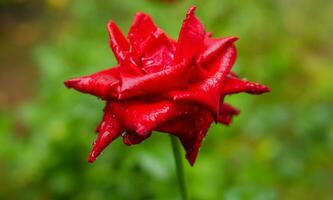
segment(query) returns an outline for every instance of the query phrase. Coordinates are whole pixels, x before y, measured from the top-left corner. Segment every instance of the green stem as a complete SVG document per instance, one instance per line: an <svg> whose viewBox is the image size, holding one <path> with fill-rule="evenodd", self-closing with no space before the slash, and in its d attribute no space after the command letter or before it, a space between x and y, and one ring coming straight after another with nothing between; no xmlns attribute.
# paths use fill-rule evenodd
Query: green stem
<svg viewBox="0 0 333 200"><path fill-rule="evenodd" d="M174 157L176 166L178 181L179 181L180 193L181 191L182 200L187 200L187 193L185 181L183 166L182 161L180 154L180 150L178 142L176 137L171 135L170 136L171 141Z"/></svg>

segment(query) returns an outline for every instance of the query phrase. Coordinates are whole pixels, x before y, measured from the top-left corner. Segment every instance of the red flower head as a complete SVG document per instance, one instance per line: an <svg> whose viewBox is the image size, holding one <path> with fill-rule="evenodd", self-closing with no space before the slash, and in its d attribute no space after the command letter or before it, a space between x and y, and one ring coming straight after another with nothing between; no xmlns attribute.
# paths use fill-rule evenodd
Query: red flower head
<svg viewBox="0 0 333 200"><path fill-rule="evenodd" d="M230 37L212 38L210 33L205 32L204 27L194 14L195 7L191 7L187 13L179 34L178 41L169 38L160 28L156 27L151 18L143 13L137 13L128 34L127 39L112 20L107 24L110 38L110 45L119 65L90 75L72 79L65 82L66 86L82 92L94 95L106 101L103 119L97 128L98 136L89 157L89 162L93 162L109 143L122 135L125 145L138 144L150 136L153 130L160 131L177 136L185 148L187 160L193 165L197 156L201 143L213 121L228 125L231 121L233 116L239 114L239 110L225 103L224 96L241 92L259 94L270 91L268 87L252 82L239 79L231 70L236 58L236 50L234 43L238 38Z"/></svg>

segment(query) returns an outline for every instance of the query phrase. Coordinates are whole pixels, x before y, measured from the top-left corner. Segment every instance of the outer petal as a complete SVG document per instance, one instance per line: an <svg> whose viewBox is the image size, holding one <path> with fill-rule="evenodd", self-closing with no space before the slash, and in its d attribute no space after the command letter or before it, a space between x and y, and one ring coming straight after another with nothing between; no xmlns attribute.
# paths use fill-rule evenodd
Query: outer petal
<svg viewBox="0 0 333 200"><path fill-rule="evenodd" d="M126 54L128 54L130 48L129 44L127 40L118 27L113 21L109 21L108 25L107 26L109 34L109 43L118 62L119 63L123 62L126 56Z"/></svg>
<svg viewBox="0 0 333 200"><path fill-rule="evenodd" d="M206 79L200 82L189 85L186 89L182 90L172 91L168 93L168 96L177 101L186 101L195 102L200 104L210 109L215 118L217 118L219 111L219 104L220 98L222 91L222 87L225 77L229 73L232 66L236 58L236 48L233 46L228 46L222 53L221 57L215 60L212 64L213 66Z"/></svg>
<svg viewBox="0 0 333 200"><path fill-rule="evenodd" d="M139 134L134 131L126 131L123 137L123 140L124 144L129 145L139 144L140 143L149 137L150 137L151 133L151 132L147 134L143 135Z"/></svg>
<svg viewBox="0 0 333 200"><path fill-rule="evenodd" d="M221 51L231 44L238 40L238 38L236 37L230 37L219 39L214 39L207 37L205 39L205 46L206 46L204 51L200 53L201 54L197 57L196 62L199 64L210 61L211 59L216 58Z"/></svg>
<svg viewBox="0 0 333 200"><path fill-rule="evenodd" d="M232 94L236 93L245 92L252 94L263 94L261 93L269 92L270 90L267 86L245 80L242 80L234 76L232 76L228 75L223 86L223 93L226 94Z"/></svg>
<svg viewBox="0 0 333 200"><path fill-rule="evenodd" d="M203 109L198 112L192 115L180 117L173 120L169 121L162 125L157 128L158 132L159 131L170 133L175 135L179 137L186 152L186 157L189 162L192 166L195 162L199 149L204 138L205 137L210 126L213 121L213 117L209 111L205 109Z"/></svg>
<svg viewBox="0 0 333 200"><path fill-rule="evenodd" d="M202 51L204 47L204 43L205 31L203 26L199 20L196 17L194 13L196 7L191 7L187 13L186 16L185 20L183 22L178 39L178 41L175 58L175 63L179 62L184 59L184 60L189 61L196 55L201 51Z"/></svg>
<svg viewBox="0 0 333 200"><path fill-rule="evenodd" d="M114 114L112 113L110 108L110 104L107 104L104 110L104 116L102 121L100 125L97 129L98 133L98 136L94 144L93 143L93 148L89 156L88 162L94 162L95 160L106 147L107 146L115 139L121 135L121 134L124 130L120 125Z"/></svg>
<svg viewBox="0 0 333 200"><path fill-rule="evenodd" d="M94 95L103 99L108 99L115 98L118 96L119 86L119 72L117 67L113 67L115 68L110 68L90 75L77 78L75 78L65 81L65 85L69 88L73 88L79 91L84 93L88 93Z"/></svg>
<svg viewBox="0 0 333 200"><path fill-rule="evenodd" d="M142 95L157 93L161 93L171 89L183 86L187 81L189 77L189 71L191 66L183 62L182 62L174 66L169 67L165 70L140 76L135 76L124 73L120 75L121 79L121 83L119 98L122 99Z"/></svg>
<svg viewBox="0 0 333 200"><path fill-rule="evenodd" d="M205 79L209 76L209 72L214 66L213 61L214 63L214 59L219 59L220 56L227 47L231 45L236 41L239 39L236 37L230 37L219 39L210 38L206 33L205 42L205 48L196 58L196 66L193 71L191 79L192 82L196 82L201 81Z"/></svg>
<svg viewBox="0 0 333 200"><path fill-rule="evenodd" d="M165 100L151 101L134 99L118 102L112 102L112 112L116 115L120 122L123 127L127 130L138 133L140 135L145 135L149 134L154 128L163 123L174 118L194 112L196 112L199 108L195 106L188 104L175 103L171 101Z"/></svg>
<svg viewBox="0 0 333 200"><path fill-rule="evenodd" d="M220 112L218 118L218 122L223 124L228 125L232 122L232 118L234 115L238 115L240 112L239 110L233 107L228 104L225 103L220 106Z"/></svg>

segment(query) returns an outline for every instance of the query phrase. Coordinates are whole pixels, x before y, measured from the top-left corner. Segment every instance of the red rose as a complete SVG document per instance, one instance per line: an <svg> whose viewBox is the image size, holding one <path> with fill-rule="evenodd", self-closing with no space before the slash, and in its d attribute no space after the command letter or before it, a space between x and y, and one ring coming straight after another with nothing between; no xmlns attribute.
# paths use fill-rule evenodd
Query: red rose
<svg viewBox="0 0 333 200"><path fill-rule="evenodd" d="M236 58L235 37L212 38L210 33L206 33L203 26L194 14L195 7L191 7L188 12L180 30L178 41L171 39L160 29L156 26L148 15L141 13L137 13L129 32L126 38L112 20L107 24L110 38L110 44L119 66L98 72L94 74L78 78L71 79L65 82L66 86L82 92L94 95L106 101L103 120L97 128L98 135L88 160L92 163L108 144L122 135L124 143L128 145L137 144L149 137L154 130L169 133L178 137L186 150L186 157L193 166L202 141L213 121L228 125L231 121L233 116L239 114L239 111L224 102L224 96L241 92L256 94L270 91L268 87L252 82L239 79L231 70Z"/></svg>

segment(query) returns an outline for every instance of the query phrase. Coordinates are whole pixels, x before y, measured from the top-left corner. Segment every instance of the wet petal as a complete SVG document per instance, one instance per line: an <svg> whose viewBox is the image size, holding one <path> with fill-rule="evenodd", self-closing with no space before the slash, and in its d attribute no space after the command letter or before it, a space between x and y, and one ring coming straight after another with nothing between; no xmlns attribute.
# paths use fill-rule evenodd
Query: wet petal
<svg viewBox="0 0 333 200"><path fill-rule="evenodd" d="M238 39L237 37L228 37L226 38L221 39L217 40L214 40L214 42L210 42L207 46L203 52L202 51L198 57L197 56L196 62L199 64L206 62L216 57L223 49L227 47ZM207 38L205 39L207 40L211 40L213 39Z"/></svg>
<svg viewBox="0 0 333 200"><path fill-rule="evenodd" d="M101 71L90 75L77 78L75 78L65 81L65 85L69 88L73 88L79 91L84 93L88 93L96 96L102 99L108 99L117 98L118 94L119 86L119 72L117 67L113 68L112 68Z"/></svg>
<svg viewBox="0 0 333 200"><path fill-rule="evenodd" d="M159 29L157 29L154 33L150 35L147 40L143 43L142 51L144 51L139 55L141 56L142 70L147 73L152 73L167 69L167 68L171 66L173 61L175 50L175 42L170 39L164 32Z"/></svg>
<svg viewBox="0 0 333 200"><path fill-rule="evenodd" d="M138 76L143 75L142 71L139 65L138 66L138 61L134 61L136 60L130 55L132 54L128 54L122 63L120 64L119 69L120 73L124 73L129 74L133 76Z"/></svg>
<svg viewBox="0 0 333 200"><path fill-rule="evenodd" d="M157 130L160 131L170 133L180 138L182 144L186 152L186 158L192 166L194 164L199 150L202 142L207 133L210 126L213 121L213 117L209 111L205 109L203 109L192 115L180 117L170 121L158 127Z"/></svg>
<svg viewBox="0 0 333 200"><path fill-rule="evenodd" d="M132 52L136 53L137 52L142 52L141 50L143 46L144 42L151 34L155 32L157 28L155 24L153 22L150 16L140 12L136 14L130 29L128 33L128 38L130 41L132 48Z"/></svg>
<svg viewBox="0 0 333 200"><path fill-rule="evenodd" d="M193 57L203 50L204 46L205 31L203 26L201 23L194 14L196 7L191 7L188 11L182 25L178 39L177 47L176 48L175 63L179 62L183 59L187 61L191 61Z"/></svg>
<svg viewBox="0 0 333 200"><path fill-rule="evenodd" d="M198 107L194 105L188 104L175 103L171 101L165 100L157 100L153 101L141 100L136 99L134 100L129 100L118 102L112 102L112 112L116 115L120 122L127 130L134 131L141 135L146 135L150 133L154 128L167 121L180 116L189 114L198 110Z"/></svg>
<svg viewBox="0 0 333 200"><path fill-rule="evenodd" d="M121 99L143 95L159 93L166 91L170 89L180 87L186 83L188 78L190 74L188 73L191 66L184 63L181 63L175 66L169 67L165 70L140 76L134 76L124 73L120 75L121 79L121 83L119 98Z"/></svg>
<svg viewBox="0 0 333 200"><path fill-rule="evenodd" d="M139 144L140 143L151 136L151 132L147 134L144 135L136 133L135 131L126 131L123 137L123 140L124 144L129 145Z"/></svg>
<svg viewBox="0 0 333 200"><path fill-rule="evenodd" d="M211 110L212 114L217 118L219 111L219 104L220 98L222 91L223 82L226 76L229 72L236 58L236 50L234 46L230 46L225 49L219 59L210 64L214 65L209 73L208 77L200 82L188 85L185 90L177 90L169 92L167 95L176 101L184 101L195 102L200 104L206 107Z"/></svg>
<svg viewBox="0 0 333 200"><path fill-rule="evenodd" d="M94 142L92 150L89 156L88 162L94 162L95 160L106 147L114 140L121 135L121 134L124 130L120 125L114 114L111 111L110 106L108 103L106 107L104 110L104 116L102 121L97 131L98 131L98 136L95 142Z"/></svg>
<svg viewBox="0 0 333 200"><path fill-rule="evenodd" d="M253 82L245 80L242 80L234 76L227 76L227 77L223 86L223 93L226 94L232 94L236 93L245 92L252 94L261 94L267 92L271 91L270 90L267 86L263 85Z"/></svg>
<svg viewBox="0 0 333 200"><path fill-rule="evenodd" d="M107 28L108 28L109 36L109 43L118 62L119 63L123 62L130 48L129 44L127 40L116 24L112 21L109 21Z"/></svg>
<svg viewBox="0 0 333 200"><path fill-rule="evenodd" d="M229 105L230 104L223 103L220 107L220 112L218 118L218 122L223 124L228 125L232 122L232 118L236 115L237 115L241 112L239 110Z"/></svg>

